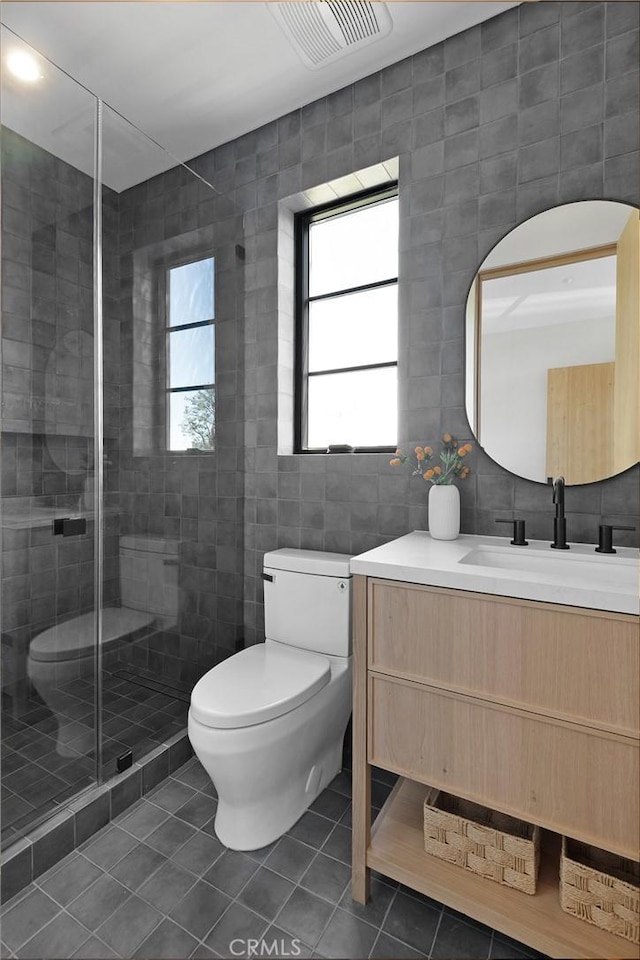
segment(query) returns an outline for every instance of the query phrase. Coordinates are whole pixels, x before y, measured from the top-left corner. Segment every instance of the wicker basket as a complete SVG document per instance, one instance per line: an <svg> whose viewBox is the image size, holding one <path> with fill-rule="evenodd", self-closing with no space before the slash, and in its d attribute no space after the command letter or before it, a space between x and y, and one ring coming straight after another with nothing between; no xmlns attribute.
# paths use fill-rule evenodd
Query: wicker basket
<svg viewBox="0 0 640 960"><path fill-rule="evenodd" d="M564 911L634 943L640 944L640 864L563 837L560 871L560 903Z"/></svg>
<svg viewBox="0 0 640 960"><path fill-rule="evenodd" d="M531 895L535 893L539 862L539 828L535 826L462 799L432 789L424 801L424 820L425 850L436 857L461 866L479 875Z"/></svg>

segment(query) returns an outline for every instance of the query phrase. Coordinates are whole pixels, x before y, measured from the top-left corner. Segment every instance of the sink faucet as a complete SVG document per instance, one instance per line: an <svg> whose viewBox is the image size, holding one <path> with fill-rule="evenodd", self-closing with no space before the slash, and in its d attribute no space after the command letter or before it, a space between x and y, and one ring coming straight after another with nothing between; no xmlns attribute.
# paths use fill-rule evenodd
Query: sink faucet
<svg viewBox="0 0 640 960"><path fill-rule="evenodd" d="M555 505L554 530L554 538L550 546L555 549L570 549L569 545L566 540L566 520L564 514L564 504L565 482L564 477L559 476L551 480L553 492L553 502Z"/></svg>

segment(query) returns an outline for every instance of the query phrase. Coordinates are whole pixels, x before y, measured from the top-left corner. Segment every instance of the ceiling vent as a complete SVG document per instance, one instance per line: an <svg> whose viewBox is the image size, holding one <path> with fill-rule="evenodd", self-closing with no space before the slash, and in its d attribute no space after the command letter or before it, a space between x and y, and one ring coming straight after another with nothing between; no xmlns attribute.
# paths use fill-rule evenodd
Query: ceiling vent
<svg viewBox="0 0 640 960"><path fill-rule="evenodd" d="M286 0L283 2L267 2L266 5L275 18L304 65L310 69L318 69L346 55L350 50L359 49L374 42L390 33L393 24L385 2L361 0Z"/></svg>

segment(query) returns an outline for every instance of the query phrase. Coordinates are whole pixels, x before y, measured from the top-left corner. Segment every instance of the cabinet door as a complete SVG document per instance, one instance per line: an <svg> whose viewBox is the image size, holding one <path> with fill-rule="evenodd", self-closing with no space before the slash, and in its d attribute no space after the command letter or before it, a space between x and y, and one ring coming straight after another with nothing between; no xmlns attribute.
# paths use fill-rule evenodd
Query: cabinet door
<svg viewBox="0 0 640 960"><path fill-rule="evenodd" d="M372 579L369 588L369 667L379 672L414 679L451 690L458 691L632 736L637 735L640 711L638 617L595 611L582 611L565 607Z"/></svg>
<svg viewBox="0 0 640 960"><path fill-rule="evenodd" d="M549 719L506 707L497 707L485 701L372 674L370 676L369 762L403 775L629 857L637 857L640 814L638 807L638 744L633 740Z"/></svg>

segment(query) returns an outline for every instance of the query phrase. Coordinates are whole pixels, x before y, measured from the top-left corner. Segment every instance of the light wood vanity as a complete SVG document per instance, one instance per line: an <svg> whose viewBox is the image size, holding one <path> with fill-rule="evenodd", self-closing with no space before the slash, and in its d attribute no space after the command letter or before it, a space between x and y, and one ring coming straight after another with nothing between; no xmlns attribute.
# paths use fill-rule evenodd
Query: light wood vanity
<svg viewBox="0 0 640 960"><path fill-rule="evenodd" d="M353 893L355 900L366 902L372 868L554 957L638 957L638 947L561 912L558 894L559 836L563 834L634 859L638 854L640 824L639 795L639 635L636 615L407 582L360 574L354 579ZM424 852L422 810L427 784L539 825L544 828L538 892L530 897L431 857ZM370 816L370 764L400 774L399 781L372 827Z"/></svg>

